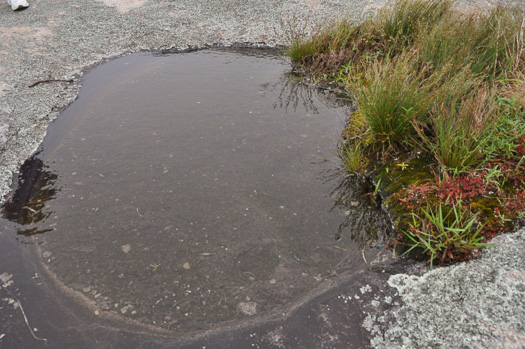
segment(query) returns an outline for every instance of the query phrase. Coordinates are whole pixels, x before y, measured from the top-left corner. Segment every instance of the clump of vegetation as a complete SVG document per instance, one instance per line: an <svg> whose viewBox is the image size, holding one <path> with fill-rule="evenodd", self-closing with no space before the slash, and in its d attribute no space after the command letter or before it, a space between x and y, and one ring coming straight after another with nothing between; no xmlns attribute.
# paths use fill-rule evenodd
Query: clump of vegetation
<svg viewBox="0 0 525 349"><path fill-rule="evenodd" d="M475 250L486 245L486 240L500 231L514 227L525 215L525 56L524 44L525 16L524 11L499 7L480 13L463 13L455 10L450 0L397 0L393 6L386 5L373 17L358 25L343 18L322 27L307 37L293 34L287 53L297 70L340 85L357 104L357 111L350 116L342 138L339 154L347 173L375 177L374 181L383 180L382 187L390 196L386 203L392 207L399 232L396 243L412 253L424 257L432 264L436 261L440 264L467 259L475 255ZM430 159L424 171L419 171L422 159ZM411 171L418 176L406 176ZM399 159L404 159L400 168Z"/></svg>
<svg viewBox="0 0 525 349"><path fill-rule="evenodd" d="M465 259L471 256L473 250L491 245L486 243L481 242L482 238L480 234L484 226L477 223L477 214L471 215L470 211L462 206L460 201L452 206L445 215L442 205L440 203L435 212L430 207L428 210L422 209L424 215L423 218L412 212L412 222L408 231L403 232L407 240L406 245L410 246L406 253L410 252L412 249L417 248L423 253L429 256L429 261L431 268L435 259L440 262L451 261L458 257Z"/></svg>
<svg viewBox="0 0 525 349"><path fill-rule="evenodd" d="M422 70L418 72L413 70L410 53L392 59L388 58L371 63L369 67L364 73L363 78L364 82L353 82L351 88L354 93L361 113L376 144L389 147L398 147L411 144L411 139L416 136L416 130L413 125L414 122L425 122L426 117L433 100L432 85L425 77L426 71Z"/></svg>
<svg viewBox="0 0 525 349"><path fill-rule="evenodd" d="M475 84L469 88L470 91L462 95L457 93L464 86L459 86L454 90L449 87L444 87L447 91L446 97L438 98L429 114L429 122L425 126L429 128L428 132L420 132L420 137L423 141L427 150L431 152L442 168L451 168L457 170L462 170L477 167L483 163L485 156L483 149L493 135L491 131L496 117L495 109L494 92L487 83Z"/></svg>

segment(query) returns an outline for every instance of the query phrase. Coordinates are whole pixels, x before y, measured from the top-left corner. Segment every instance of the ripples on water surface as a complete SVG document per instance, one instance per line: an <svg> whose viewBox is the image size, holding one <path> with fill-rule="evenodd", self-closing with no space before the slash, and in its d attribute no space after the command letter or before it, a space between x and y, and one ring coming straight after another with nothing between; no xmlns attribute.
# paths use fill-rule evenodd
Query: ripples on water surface
<svg viewBox="0 0 525 349"><path fill-rule="evenodd" d="M382 219L363 201L359 201L335 173L338 165L333 153L348 110L334 96L311 89L288 77L289 65L283 58L260 51L201 51L190 53L158 56L137 54L120 58L95 68L86 75L79 99L66 109L51 127L41 150L22 170L24 180L10 204L5 207L5 217L18 223L18 233L33 239L49 268L64 283L95 301L102 310L111 310L143 322L173 329L204 329L223 321L253 316L297 300L326 280L345 270L361 269L364 264L359 245L351 237L376 230ZM335 241L335 233L341 233L343 239Z"/></svg>

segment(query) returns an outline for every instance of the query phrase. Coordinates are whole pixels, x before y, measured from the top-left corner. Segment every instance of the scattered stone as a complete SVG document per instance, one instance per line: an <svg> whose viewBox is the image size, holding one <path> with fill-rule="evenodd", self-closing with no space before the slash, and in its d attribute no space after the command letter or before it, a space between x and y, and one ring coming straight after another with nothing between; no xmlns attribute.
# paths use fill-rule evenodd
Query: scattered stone
<svg viewBox="0 0 525 349"><path fill-rule="evenodd" d="M3 298L2 300L6 302L10 305L12 305L15 310L18 309L19 305L19 304L15 299L11 298Z"/></svg>
<svg viewBox="0 0 525 349"><path fill-rule="evenodd" d="M134 308L134 306L130 304L126 304L128 305L123 306L120 310L122 314L126 314L128 311L132 311Z"/></svg>
<svg viewBox="0 0 525 349"><path fill-rule="evenodd" d="M52 256L52 252L50 251L46 251L44 252L43 253L43 258L50 258Z"/></svg>
<svg viewBox="0 0 525 349"><path fill-rule="evenodd" d="M10 279L12 278L12 274L9 274L5 272L1 274L0 275L0 280L2 283L1 287L2 286L7 287L11 285L14 282Z"/></svg>
<svg viewBox="0 0 525 349"><path fill-rule="evenodd" d="M186 261L183 265L183 267L185 270L189 270L191 267L189 263L187 262Z"/></svg>
<svg viewBox="0 0 525 349"><path fill-rule="evenodd" d="M109 310L111 309L111 305L110 301L106 300L99 300L98 302L97 300L97 305L103 310Z"/></svg>
<svg viewBox="0 0 525 349"><path fill-rule="evenodd" d="M127 254L128 253L131 251L131 246L128 244L121 246L122 251Z"/></svg>
<svg viewBox="0 0 525 349"><path fill-rule="evenodd" d="M240 302L237 306L237 310L241 313L248 316L253 316L257 314L257 308L258 304L255 302Z"/></svg>
<svg viewBox="0 0 525 349"><path fill-rule="evenodd" d="M89 286L84 288L83 289L84 294L85 293L89 293L91 290L91 286Z"/></svg>
<svg viewBox="0 0 525 349"><path fill-rule="evenodd" d="M273 279L269 280L269 283L273 285L274 284L276 284L277 280L276 279Z"/></svg>

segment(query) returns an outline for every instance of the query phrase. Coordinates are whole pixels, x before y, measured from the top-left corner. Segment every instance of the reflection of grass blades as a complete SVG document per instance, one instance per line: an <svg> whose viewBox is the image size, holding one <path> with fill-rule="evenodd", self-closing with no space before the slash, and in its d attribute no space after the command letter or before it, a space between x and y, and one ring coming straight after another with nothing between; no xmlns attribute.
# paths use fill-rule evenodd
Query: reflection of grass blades
<svg viewBox="0 0 525 349"><path fill-rule="evenodd" d="M430 209L422 210L425 216L421 217L413 213L412 215L413 221L409 230L403 232L409 240L410 249L405 254L417 248L423 249L423 253L429 255L430 267L432 268L434 259L440 258L440 261L451 260L459 254L469 252L474 249L489 246L493 246L492 244L482 243L479 235L484 225L474 227L478 214L470 216L469 211L461 206L461 202L457 202L447 214L443 214L443 208L440 204L435 213Z"/></svg>

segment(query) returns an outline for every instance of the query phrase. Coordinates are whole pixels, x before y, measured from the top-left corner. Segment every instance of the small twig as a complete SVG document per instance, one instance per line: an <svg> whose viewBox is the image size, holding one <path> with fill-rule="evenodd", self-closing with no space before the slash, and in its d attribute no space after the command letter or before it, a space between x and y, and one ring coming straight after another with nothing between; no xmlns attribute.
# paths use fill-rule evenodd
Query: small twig
<svg viewBox="0 0 525 349"><path fill-rule="evenodd" d="M27 86L30 88L31 88L37 85L42 83L55 82L67 82L71 83L75 80L71 79L44 79L46 80L41 80L34 83L30 85Z"/></svg>
<svg viewBox="0 0 525 349"><path fill-rule="evenodd" d="M138 208L137 207L137 212L139 216L143 217L144 216L140 213Z"/></svg>
<svg viewBox="0 0 525 349"><path fill-rule="evenodd" d="M28 206L24 206L24 208L25 208L32 212L33 213L37 213L37 211Z"/></svg>
<svg viewBox="0 0 525 349"><path fill-rule="evenodd" d="M362 256L366 264L368 264L368 263L365 256L364 249L363 247L361 250Z"/></svg>
<svg viewBox="0 0 525 349"><path fill-rule="evenodd" d="M47 343L47 339L45 338L41 338L36 336L33 331L29 323L28 319L21 303L21 302L17 296L6 287L3 287L11 296L15 298L18 303L19 306L25 321L26 325L30 332L32 336L35 340L43 341Z"/></svg>

